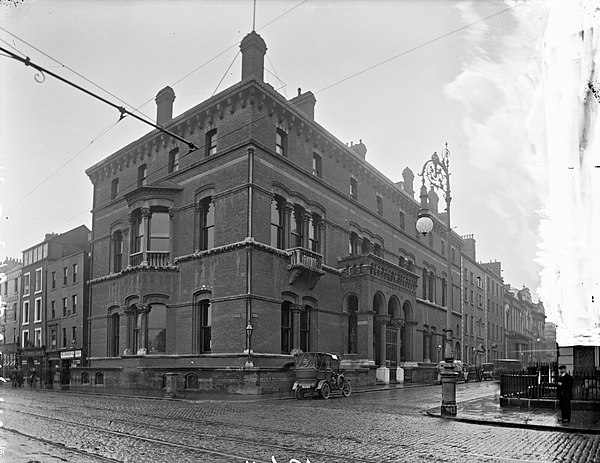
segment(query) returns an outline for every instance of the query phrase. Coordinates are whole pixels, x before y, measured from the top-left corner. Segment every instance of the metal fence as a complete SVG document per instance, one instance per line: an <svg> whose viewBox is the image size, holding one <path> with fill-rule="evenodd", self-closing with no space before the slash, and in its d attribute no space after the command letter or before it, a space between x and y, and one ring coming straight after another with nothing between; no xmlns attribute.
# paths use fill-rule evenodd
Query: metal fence
<svg viewBox="0 0 600 463"><path fill-rule="evenodd" d="M508 374L502 374L500 378L500 393L501 397L514 397L536 399L556 399L556 384L557 372L549 370L546 372L540 371L535 374L531 374L531 371L515 372ZM574 382L573 395L574 400L594 402L600 402L600 372L591 372L589 373L579 372L573 375Z"/></svg>

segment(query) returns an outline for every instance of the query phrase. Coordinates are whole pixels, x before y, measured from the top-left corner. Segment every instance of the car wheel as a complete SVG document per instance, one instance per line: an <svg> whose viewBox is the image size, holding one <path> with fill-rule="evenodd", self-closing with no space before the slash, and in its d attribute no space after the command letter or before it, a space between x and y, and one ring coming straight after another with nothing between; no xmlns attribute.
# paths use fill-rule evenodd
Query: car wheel
<svg viewBox="0 0 600 463"><path fill-rule="evenodd" d="M331 389L328 383L326 382L324 382L321 388L320 393L320 394L323 399L327 399L330 397Z"/></svg>
<svg viewBox="0 0 600 463"><path fill-rule="evenodd" d="M296 397L299 401L300 400L304 398L304 389L301 387L297 387L295 393L296 393Z"/></svg>
<svg viewBox="0 0 600 463"><path fill-rule="evenodd" d="M342 394L345 398L346 397L350 396L351 392L351 384L349 380L345 380L343 385L342 388Z"/></svg>

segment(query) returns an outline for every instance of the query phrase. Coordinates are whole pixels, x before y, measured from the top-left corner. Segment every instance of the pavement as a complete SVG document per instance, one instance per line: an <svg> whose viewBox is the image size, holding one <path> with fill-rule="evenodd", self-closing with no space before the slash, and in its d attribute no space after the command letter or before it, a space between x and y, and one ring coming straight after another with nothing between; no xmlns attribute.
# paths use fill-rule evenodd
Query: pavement
<svg viewBox="0 0 600 463"><path fill-rule="evenodd" d="M600 411L578 410L572 410L571 422L567 423L559 422L560 412L558 408L548 408L500 407L500 395L496 395L457 403L457 413L456 417L441 416L440 406L425 411L426 415L471 423L510 427L516 427L545 430L558 430L566 432L572 432L592 434L600 434Z"/></svg>
<svg viewBox="0 0 600 463"><path fill-rule="evenodd" d="M567 423L559 422L560 412L559 408L529 407L501 407L499 394L469 400L457 401L457 413L455 417L442 416L439 406L423 411L430 416L475 424L532 429L547 430L592 434L600 434L600 410L593 411L585 410L572 410L571 422ZM425 385L395 384L388 385L376 385L359 387L353 390L353 393L364 393L411 387L425 387Z"/></svg>

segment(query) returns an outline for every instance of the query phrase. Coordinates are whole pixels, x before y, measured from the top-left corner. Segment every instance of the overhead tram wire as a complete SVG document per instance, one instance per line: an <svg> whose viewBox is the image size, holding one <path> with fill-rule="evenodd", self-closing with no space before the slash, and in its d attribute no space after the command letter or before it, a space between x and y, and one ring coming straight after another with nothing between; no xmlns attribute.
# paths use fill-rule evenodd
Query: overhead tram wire
<svg viewBox="0 0 600 463"><path fill-rule="evenodd" d="M48 70L43 67L32 62L29 57L23 58L0 46L0 51L7 53L9 57L21 62L27 66L31 66L41 72L50 75L63 82L99 100L104 103L117 109L120 113L120 120L128 115L184 143L189 147L190 151L196 150L197 148L194 144L159 125L149 121L129 111L123 107L119 106L92 92Z"/></svg>
<svg viewBox="0 0 600 463"><path fill-rule="evenodd" d="M504 13L514 8L519 5L503 9L486 17L463 26L447 33L441 35L422 44L383 61L370 67L334 83L314 93L319 93L349 80L354 77L373 69L381 65L417 50L427 45L466 29L474 25ZM264 116L240 127L228 133L219 136L218 139L223 138L245 128L247 126L269 117L273 114L269 113ZM236 45L233 45L216 56L177 81L173 85L180 82L204 66L228 51ZM304 3L309 0L304 0L293 8L274 19L258 30L264 28L284 16ZM104 203L97 206L99 207L108 204L109 200ZM127 188L136 184L134 183L123 187ZM76 217L87 211L85 210L75 216ZM190 154L191 151L182 156L182 158ZM167 164L162 168L168 168ZM199 149L205 145L200 145Z"/></svg>
<svg viewBox="0 0 600 463"><path fill-rule="evenodd" d="M116 95L102 87L75 70L33 45L20 37L0 26L0 30L8 34L36 51L74 74L117 100L130 107L135 111L146 117L150 118L138 109L144 105L137 108L123 100ZM25 57L27 56L16 49L17 48L10 46L16 51ZM5 40L0 39L4 43L8 44Z"/></svg>
<svg viewBox="0 0 600 463"><path fill-rule="evenodd" d="M153 97L135 108L120 98L79 73L18 36L5 29L0 26L1 30L42 54L91 84L125 104L133 108L137 112L147 117L149 117L142 112L138 110L153 100ZM7 209L12 209L32 194L67 165L91 146L94 142L107 133L123 118L103 129L92 141L64 163L23 197ZM173 87L199 70L238 45L237 42L234 44L171 84ZM258 30L261 30L280 19L308 1L304 0L264 25ZM27 58L25 54L20 52L19 50L2 39L0 39L5 44L19 53L25 58ZM3 55L7 57L13 57L9 55Z"/></svg>

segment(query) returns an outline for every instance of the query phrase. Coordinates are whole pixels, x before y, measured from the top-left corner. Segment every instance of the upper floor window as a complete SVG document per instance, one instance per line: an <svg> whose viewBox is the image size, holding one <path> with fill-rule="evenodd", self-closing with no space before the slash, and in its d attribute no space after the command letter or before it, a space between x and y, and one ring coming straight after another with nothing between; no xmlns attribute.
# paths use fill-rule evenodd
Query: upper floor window
<svg viewBox="0 0 600 463"><path fill-rule="evenodd" d="M56 288L56 271L52 271L51 273L51 277L52 283L51 281L52 289L54 289Z"/></svg>
<svg viewBox="0 0 600 463"><path fill-rule="evenodd" d="M169 252L170 227L170 220L169 213L166 211L156 210L151 213L149 220L149 237L148 250L150 251Z"/></svg>
<svg viewBox="0 0 600 463"><path fill-rule="evenodd" d="M42 299L40 298L36 298L34 304L34 322L40 322L42 319Z"/></svg>
<svg viewBox="0 0 600 463"><path fill-rule="evenodd" d="M30 305L29 301L25 301L23 304L22 320L22 324L24 325L29 323L29 309Z"/></svg>
<svg viewBox="0 0 600 463"><path fill-rule="evenodd" d="M169 152L168 168L168 172L171 173L175 172L179 170L179 164L180 156L179 147L176 147Z"/></svg>
<svg viewBox="0 0 600 463"><path fill-rule="evenodd" d="M357 199L358 193L358 184L356 179L352 177L350 179L350 195L353 199Z"/></svg>
<svg viewBox="0 0 600 463"><path fill-rule="evenodd" d="M405 214L403 211L399 211L399 224L401 229L405 229Z"/></svg>
<svg viewBox="0 0 600 463"><path fill-rule="evenodd" d="M78 265L79 264L75 263L72 268L72 282L75 283L77 282L78 274Z"/></svg>
<svg viewBox="0 0 600 463"><path fill-rule="evenodd" d="M120 179L116 178L112 180L111 185L111 200L113 200L117 197L119 190L119 180Z"/></svg>
<svg viewBox="0 0 600 463"><path fill-rule="evenodd" d="M143 186L147 184L147 168L146 164L143 164L138 167L137 186L139 187Z"/></svg>
<svg viewBox="0 0 600 463"><path fill-rule="evenodd" d="M63 285L65 285L65 287L68 283L68 267L64 267L63 270Z"/></svg>
<svg viewBox="0 0 600 463"><path fill-rule="evenodd" d="M141 210L138 210L133 213L132 217L131 228L131 254L142 252L142 243L144 236L144 224L142 216Z"/></svg>
<svg viewBox="0 0 600 463"><path fill-rule="evenodd" d="M111 270L113 273L117 273L121 271L122 267L123 245L122 233L121 230L117 230L112 233L111 238Z"/></svg>
<svg viewBox="0 0 600 463"><path fill-rule="evenodd" d="M42 269L40 268L35 270L35 279L34 288L35 293L41 292L42 290Z"/></svg>
<svg viewBox="0 0 600 463"><path fill-rule="evenodd" d="M313 153L312 164L312 174L318 178L322 178L322 159L320 155L316 153Z"/></svg>
<svg viewBox="0 0 600 463"><path fill-rule="evenodd" d="M285 228L283 207L284 207L284 199L276 196L271 202L271 246L275 247L279 249L284 249L285 244L284 241L284 232Z"/></svg>
<svg viewBox="0 0 600 463"><path fill-rule="evenodd" d="M287 155L287 135L285 131L281 128L277 128L276 135L276 139L275 150L277 154L286 157Z"/></svg>
<svg viewBox="0 0 600 463"><path fill-rule="evenodd" d="M212 129L206 133L205 140L205 144L206 156L210 156L217 153L217 129Z"/></svg>
<svg viewBox="0 0 600 463"><path fill-rule="evenodd" d="M320 228L322 221L321 217L318 214L312 213L312 217L311 223L309 227L309 245L310 249L314 252L321 253L320 232Z"/></svg>
<svg viewBox="0 0 600 463"><path fill-rule="evenodd" d="M206 250L214 248L214 233L215 219L214 208L211 195L199 201L197 206L199 235L198 250Z"/></svg>
<svg viewBox="0 0 600 463"><path fill-rule="evenodd" d="M30 273L25 273L23 276L23 296L28 296L30 293Z"/></svg>
<svg viewBox="0 0 600 463"><path fill-rule="evenodd" d="M305 238L304 233L304 228L305 214L306 212L304 208L298 205L294 205L294 216L293 220L291 233L292 237L292 243L291 243L293 247L303 247Z"/></svg>
<svg viewBox="0 0 600 463"><path fill-rule="evenodd" d="M383 215L383 200L382 196L378 195L376 196L377 206L377 212L379 215Z"/></svg>

